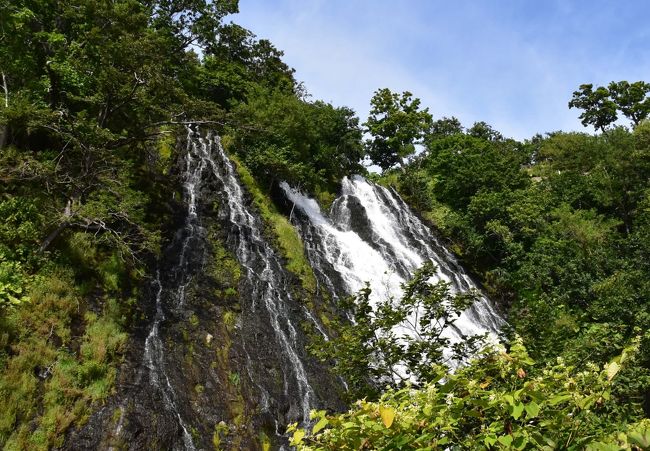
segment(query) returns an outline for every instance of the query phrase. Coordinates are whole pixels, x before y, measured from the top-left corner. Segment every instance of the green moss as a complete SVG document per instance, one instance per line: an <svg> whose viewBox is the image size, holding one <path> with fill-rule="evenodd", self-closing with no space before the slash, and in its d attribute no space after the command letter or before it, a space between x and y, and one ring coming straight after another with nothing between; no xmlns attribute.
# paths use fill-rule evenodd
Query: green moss
<svg viewBox="0 0 650 451"><path fill-rule="evenodd" d="M237 319L237 314L234 312L229 310L224 313L223 318L223 322L229 334L233 332L236 325Z"/></svg>
<svg viewBox="0 0 650 451"><path fill-rule="evenodd" d="M221 136L221 142L223 149L227 152L229 152L233 148L235 141L235 140L234 136L225 134Z"/></svg>
<svg viewBox="0 0 650 451"><path fill-rule="evenodd" d="M189 322L192 327L197 327L199 324L199 320L196 314L194 313L192 313L189 318Z"/></svg>
<svg viewBox="0 0 650 451"><path fill-rule="evenodd" d="M176 143L175 134L169 127L161 127L161 136L158 141L158 162L159 170L164 174L168 173L172 163L172 157Z"/></svg>
<svg viewBox="0 0 650 451"><path fill-rule="evenodd" d="M229 428L225 422L221 421L215 425L215 429L213 435L212 441L215 449L220 451L222 442L227 436L229 432Z"/></svg>
<svg viewBox="0 0 650 451"><path fill-rule="evenodd" d="M238 261L232 253L226 249L222 241L219 236L219 229L215 226L210 229L209 236L212 247L213 258L209 271L217 286L214 293L217 298L231 301L236 299L238 295L238 287L242 269Z"/></svg>
<svg viewBox="0 0 650 451"><path fill-rule="evenodd" d="M229 382L233 385L233 386L238 387L240 383L240 377L239 373L235 372L230 372L228 375Z"/></svg>
<svg viewBox="0 0 650 451"><path fill-rule="evenodd" d="M262 451L270 451L271 447L271 442L269 438L264 432L260 432L259 436L259 440L261 447Z"/></svg>
<svg viewBox="0 0 650 451"><path fill-rule="evenodd" d="M318 203L322 211L328 211L336 198L336 194L325 190L318 190L315 195L316 200Z"/></svg>
<svg viewBox="0 0 650 451"><path fill-rule="evenodd" d="M304 289L313 294L316 290L316 280L311 267L304 252L304 247L300 235L287 218L279 212L269 200L269 196L264 192L247 168L234 157L231 157L234 162L241 181L246 187L265 224L271 229L281 251L287 262L287 269L298 276Z"/></svg>

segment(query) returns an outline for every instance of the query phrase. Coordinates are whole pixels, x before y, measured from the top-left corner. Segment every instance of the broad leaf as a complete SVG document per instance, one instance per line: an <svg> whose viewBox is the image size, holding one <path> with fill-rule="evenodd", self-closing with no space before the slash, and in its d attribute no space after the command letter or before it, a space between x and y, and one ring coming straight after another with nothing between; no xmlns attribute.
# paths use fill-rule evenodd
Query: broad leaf
<svg viewBox="0 0 650 451"><path fill-rule="evenodd" d="M393 408L389 407L380 406L379 409L380 415L382 419L382 421L386 428L390 428L393 423L395 416L395 412Z"/></svg>

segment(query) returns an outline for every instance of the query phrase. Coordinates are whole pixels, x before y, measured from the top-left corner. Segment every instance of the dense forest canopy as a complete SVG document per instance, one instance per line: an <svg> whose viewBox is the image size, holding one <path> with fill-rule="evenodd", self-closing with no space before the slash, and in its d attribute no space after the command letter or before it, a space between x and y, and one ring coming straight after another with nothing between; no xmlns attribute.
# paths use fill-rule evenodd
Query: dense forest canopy
<svg viewBox="0 0 650 451"><path fill-rule="evenodd" d="M135 322L142 281L166 239L179 183L174 143L183 123L203 123L221 133L225 149L240 160L262 188L285 180L328 205L342 176L365 172L362 162L367 157L384 171L373 178L396 189L413 208L438 229L466 265L474 271L509 320L502 349L486 349L466 368L450 375L441 365L443 343L435 329L405 349L390 341L390 326L415 303L425 304L440 323L453 323L453 315L438 308L452 303L460 311L472 298L452 297L444 287L426 284L427 267L409 284L405 298L376 315L367 309L367 292L348 301L357 322L332 322L337 336L319 357L338 360L335 370L351 381L351 398L366 398L342 417L316 412L312 436L293 426L294 444L317 449L433 449L440 447L575 449L599 441L594 450L649 446L650 379L650 85L645 82L611 82L607 87L579 86L568 106L581 109L580 120L600 133L555 132L522 141L508 139L483 121L466 128L454 117L435 118L412 93L379 89L370 101L372 111L363 125L352 109L311 100L273 44L229 20L239 7L235 0L100 1L0 0L0 219L0 395L4 408L0 416L0 443L8 449L45 449L62 445L66 431L85 422L96 405L111 396L116 372ZM417 387L390 377L390 369L397 360L410 366L417 377ZM389 361L383 368L367 357L383 353ZM394 381L384 394L377 382Z"/></svg>

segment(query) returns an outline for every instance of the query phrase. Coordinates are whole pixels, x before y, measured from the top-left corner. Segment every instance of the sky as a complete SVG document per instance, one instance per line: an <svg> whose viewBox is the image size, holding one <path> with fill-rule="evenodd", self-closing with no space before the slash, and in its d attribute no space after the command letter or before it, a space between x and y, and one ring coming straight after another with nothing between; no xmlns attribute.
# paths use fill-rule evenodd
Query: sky
<svg viewBox="0 0 650 451"><path fill-rule="evenodd" d="M232 17L233 21L249 29L260 38L268 39L285 54L284 61L296 70L295 78L303 83L313 98L353 108L363 121L367 118L372 92L385 87L397 92L411 91L436 118L455 116L467 127L476 121L485 121L509 138L526 139L536 134L560 130L584 130L578 118L580 112L567 106L573 92L583 83L606 84L613 80L650 81L650 0L591 1L555 0L398 0L239 0L240 13Z"/></svg>

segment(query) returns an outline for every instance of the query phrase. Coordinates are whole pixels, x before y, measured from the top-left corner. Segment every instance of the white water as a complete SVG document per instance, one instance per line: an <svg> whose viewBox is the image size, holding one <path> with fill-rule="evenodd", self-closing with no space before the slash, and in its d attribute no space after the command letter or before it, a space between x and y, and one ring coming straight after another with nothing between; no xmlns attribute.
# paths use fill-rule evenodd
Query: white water
<svg viewBox="0 0 650 451"><path fill-rule="evenodd" d="M176 405L176 394L174 389L165 370L163 345L160 335L160 323L165 320L161 299L163 288L157 273L156 282L158 288L156 296L156 315L150 332L145 342L145 360L146 364L149 369L150 380L153 386L160 390L165 404L165 408L176 416L179 424L183 431L183 441L186 450L192 451L196 449L186 423L181 416Z"/></svg>
<svg viewBox="0 0 650 451"><path fill-rule="evenodd" d="M433 282L441 280L449 283L452 292L463 292L478 288L450 253L436 240L434 235L394 192L370 182L358 176L342 180L342 195L335 200L328 215L322 213L317 202L283 183L282 187L287 197L308 217L309 227L300 228L310 261L332 293L337 293L337 286L329 276L333 274L343 282L345 292L341 295L350 295L359 291L368 281L372 290L371 301L374 306L379 299L399 299L402 294L401 285L427 260L431 260L439 268ZM482 294L480 299L458 318L453 328L445 331L445 335L454 343L469 335L496 334L503 322L486 297ZM359 212L359 203L367 216L366 233L360 234L353 229L354 222L360 219L352 217ZM407 322L394 330L397 334L411 336L417 332L416 326ZM354 209L350 207L354 203L358 206Z"/></svg>

